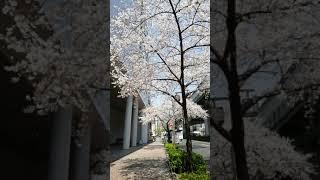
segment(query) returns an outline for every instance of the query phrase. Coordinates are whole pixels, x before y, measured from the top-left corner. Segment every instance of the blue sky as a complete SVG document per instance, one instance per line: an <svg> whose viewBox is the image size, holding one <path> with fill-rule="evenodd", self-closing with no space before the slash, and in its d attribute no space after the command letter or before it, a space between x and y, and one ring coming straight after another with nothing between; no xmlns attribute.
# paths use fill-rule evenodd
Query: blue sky
<svg viewBox="0 0 320 180"><path fill-rule="evenodd" d="M115 6L118 7L124 8L129 7L132 3L133 0L111 0L110 5L111 16L115 16L118 13L116 8L114 8Z"/></svg>

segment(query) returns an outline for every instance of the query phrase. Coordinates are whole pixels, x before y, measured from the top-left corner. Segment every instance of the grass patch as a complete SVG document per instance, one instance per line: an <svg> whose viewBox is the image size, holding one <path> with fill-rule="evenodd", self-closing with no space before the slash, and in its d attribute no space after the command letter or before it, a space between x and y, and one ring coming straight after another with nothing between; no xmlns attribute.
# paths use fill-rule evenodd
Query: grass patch
<svg viewBox="0 0 320 180"><path fill-rule="evenodd" d="M187 153L184 151L179 147L175 145L170 143L165 143L165 148L168 154L169 158L169 164L172 171L178 174L179 179L184 180L205 180L209 179L209 176L207 170L207 166L202 156L199 154L193 152L192 155L192 166L193 172L191 173L187 173L186 170L186 165Z"/></svg>
<svg viewBox="0 0 320 180"><path fill-rule="evenodd" d="M206 173L199 174L195 173L182 173L178 175L178 179L181 180L209 180L209 175Z"/></svg>

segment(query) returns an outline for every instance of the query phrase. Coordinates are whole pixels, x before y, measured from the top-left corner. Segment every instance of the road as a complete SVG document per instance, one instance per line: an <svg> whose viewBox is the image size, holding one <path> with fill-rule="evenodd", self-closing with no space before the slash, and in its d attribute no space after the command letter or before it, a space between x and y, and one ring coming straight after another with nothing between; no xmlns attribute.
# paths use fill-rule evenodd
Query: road
<svg viewBox="0 0 320 180"><path fill-rule="evenodd" d="M192 146L193 152L197 153L203 156L203 157L205 161L209 161L210 157L210 143L208 142L192 140ZM186 141L184 138L183 141L179 144L180 146L181 147L186 150Z"/></svg>

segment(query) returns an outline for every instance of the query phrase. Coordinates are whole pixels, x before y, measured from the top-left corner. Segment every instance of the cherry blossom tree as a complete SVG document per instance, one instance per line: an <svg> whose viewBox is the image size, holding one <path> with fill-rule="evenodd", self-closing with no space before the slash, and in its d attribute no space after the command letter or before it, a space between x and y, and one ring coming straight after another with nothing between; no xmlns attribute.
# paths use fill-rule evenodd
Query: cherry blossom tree
<svg viewBox="0 0 320 180"><path fill-rule="evenodd" d="M89 118L92 112L98 112L103 122L107 122L109 114L105 107L108 106L107 97L110 84L110 76L108 72L110 71L109 44L109 1L92 0L72 1L15 0L14 0L8 0L0 2L1 12L1 22L3 22L0 34L1 45L5 45L4 52L11 62L11 64L4 68L17 76L12 78L13 82L17 82L21 79L25 79L33 85L33 92L25 98L30 101L31 105L24 110L27 112L37 112L40 114L44 114L55 111L59 108L71 109L70 107L75 107L80 110L81 117L73 127L76 145L80 145L77 141L79 137L86 133L85 131L89 128ZM104 146L102 151L99 150L98 154L104 155L98 160L103 166L102 170L98 163L99 172L93 167L93 173L103 173L108 176L109 167L105 167L105 163L110 161L105 155L108 148ZM98 107L100 105L98 101L104 101L102 106ZM106 141L106 146L110 143Z"/></svg>
<svg viewBox="0 0 320 180"><path fill-rule="evenodd" d="M246 150L249 174L251 178L260 179L279 179L284 178L297 179L311 179L309 174L313 174L315 170L312 164L308 160L311 155L305 155L297 152L289 139L280 136L276 133L257 125L250 121L245 121L245 148ZM213 165L213 170L211 173L211 177L217 179L232 179L234 166L230 155L231 147L231 143L218 133L214 132L213 136L214 140L211 145L212 149L211 152L214 158L215 162Z"/></svg>
<svg viewBox="0 0 320 180"><path fill-rule="evenodd" d="M187 138L186 146L188 155L186 164L188 171L192 171L191 162L192 145L191 141L187 100L188 97L209 73L209 19L208 15L209 9L209 1L203 0L192 1L168 0L150 0L146 1L135 1L132 7L126 9L122 12L111 23L113 37L111 38L112 72L114 79L114 84L121 88L120 95L124 97L130 95L134 95L140 91L148 91L154 93L161 93L170 97L178 103L182 109L184 122ZM176 93L181 94L181 100L177 99Z"/></svg>
<svg viewBox="0 0 320 180"><path fill-rule="evenodd" d="M5 67L7 71L15 72L17 76L12 79L17 82L22 77L28 79L32 84L34 88L34 93L25 97L34 103L25 110L29 112L37 111L43 113L54 111L59 107L64 107L68 105L76 106L83 111L88 111L92 96L93 98L98 91L105 90L108 77L107 71L109 67L107 57L108 55L105 25L107 21L106 16L102 10L106 5L99 0L78 2L66 1L59 3L46 3L46 7L42 1L22 1L11 0L3 2L2 13L6 16L11 19L13 23L8 24L5 31L0 36L1 41L7 44L7 49L22 55L17 60L12 56L13 65ZM33 14L28 13L29 8L37 8L39 13ZM41 8L45 11L39 12Z"/></svg>
<svg viewBox="0 0 320 180"><path fill-rule="evenodd" d="M319 86L318 72L319 63L314 61L319 55L316 49L319 47L319 27L314 25L319 23L318 18L319 8L319 3L315 1L304 0L298 1L252 1L248 0L240 1L231 0L225 1L218 1L210 0L211 38L210 45L211 55L211 72L213 72L218 68L224 76L227 86L226 90L228 93L227 97L231 111L231 130L225 129L214 121L214 115L211 113L211 125L226 139L232 143L235 165L235 175L240 179L249 179L245 145L245 139L246 133L251 133L245 130L243 120L243 115L257 103L264 99L284 92L288 94L302 93L311 87L316 88ZM247 82L258 74L278 74L278 86L271 86L249 99L244 100L240 95L241 88L245 88ZM304 83L297 83L293 86L286 86L289 84L282 81L284 74L289 75L287 82L295 82L296 77L289 73L287 73L291 66L298 63L298 65L304 64L309 64L309 68L314 69L303 75L300 73L299 81ZM213 99L215 94L211 84L211 109L213 112L214 104ZM213 84L215 76L211 76L211 81Z"/></svg>
<svg viewBox="0 0 320 180"><path fill-rule="evenodd" d="M159 120L166 131L168 135L168 141L170 142L171 135L170 137L170 135L169 122L178 123L183 119L183 113L182 109L179 105L179 104L174 101L170 101L168 98L164 100L162 104L158 105L149 106L143 109L142 111L142 115L140 118L142 123L146 123L150 122L154 120ZM207 114L206 110L202 109L202 107L192 101L191 101L187 99L187 103L188 117L189 120L197 118L205 119L208 118L208 114Z"/></svg>

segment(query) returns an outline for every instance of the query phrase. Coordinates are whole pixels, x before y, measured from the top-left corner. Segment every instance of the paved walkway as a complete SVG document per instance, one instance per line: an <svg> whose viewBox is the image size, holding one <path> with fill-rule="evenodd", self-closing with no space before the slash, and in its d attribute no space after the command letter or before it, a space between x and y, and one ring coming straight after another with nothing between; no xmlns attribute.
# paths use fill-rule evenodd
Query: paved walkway
<svg viewBox="0 0 320 180"><path fill-rule="evenodd" d="M159 142L153 142L134 152L125 156L118 160L111 163L111 180L145 180L143 179L152 180L171 180L169 169L167 165L167 161L163 144Z"/></svg>

